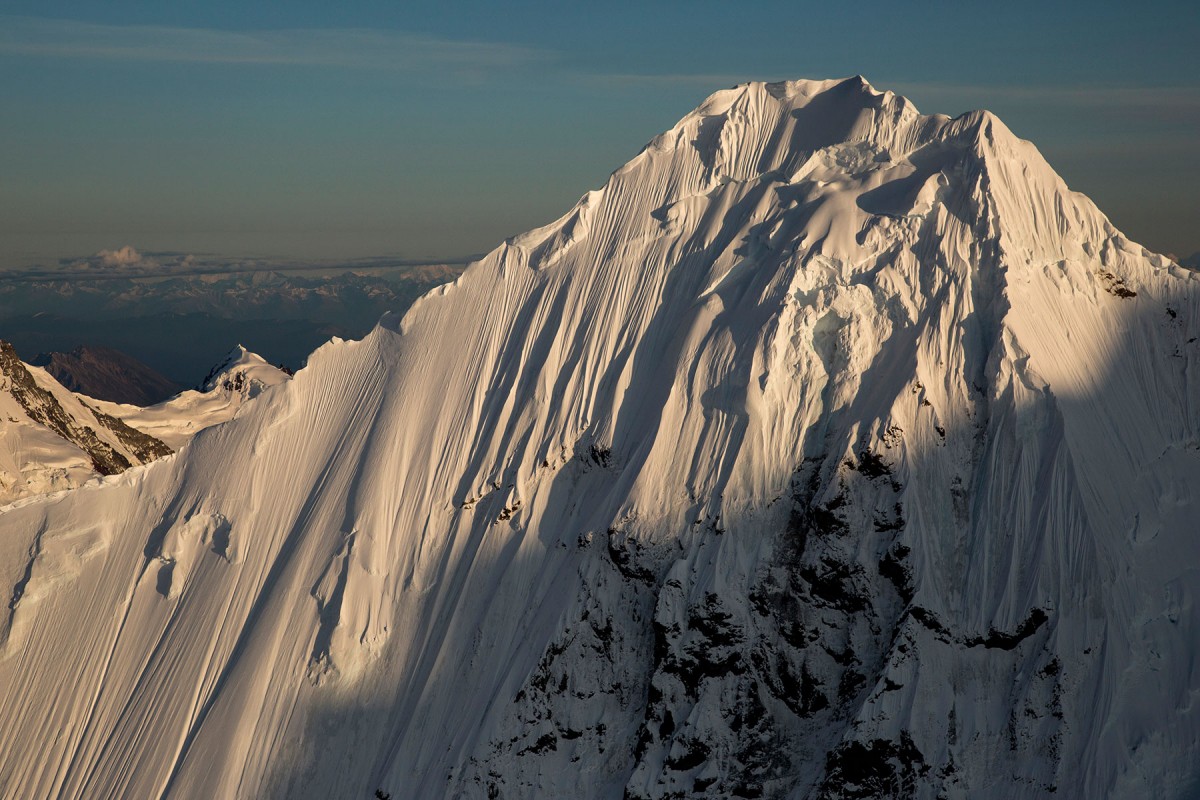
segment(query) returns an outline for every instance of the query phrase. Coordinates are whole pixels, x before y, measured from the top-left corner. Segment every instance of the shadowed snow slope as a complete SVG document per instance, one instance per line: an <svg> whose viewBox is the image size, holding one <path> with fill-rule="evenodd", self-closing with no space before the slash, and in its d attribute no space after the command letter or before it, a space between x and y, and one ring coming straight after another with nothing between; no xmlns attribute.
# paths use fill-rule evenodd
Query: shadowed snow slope
<svg viewBox="0 0 1200 800"><path fill-rule="evenodd" d="M30 363L44 368L68 389L76 393L116 402L142 406L150 405L174 396L182 388L147 365L120 351L100 346L81 345L68 352L41 353Z"/></svg>
<svg viewBox="0 0 1200 800"><path fill-rule="evenodd" d="M202 431L179 456L104 485L12 509L0 516L0 581L13 596L0 626L0 785L8 797L366 797L378 787L398 797L905 797L1182 796L1195 789L1198 715L1196 498L1200 498L1196 371L1200 292L1192 274L1126 240L1086 198L1069 191L1036 151L988 113L923 117L908 101L854 80L747 85L716 93L553 224L513 239L358 342L332 342L312 354L308 367L225 424Z"/></svg>

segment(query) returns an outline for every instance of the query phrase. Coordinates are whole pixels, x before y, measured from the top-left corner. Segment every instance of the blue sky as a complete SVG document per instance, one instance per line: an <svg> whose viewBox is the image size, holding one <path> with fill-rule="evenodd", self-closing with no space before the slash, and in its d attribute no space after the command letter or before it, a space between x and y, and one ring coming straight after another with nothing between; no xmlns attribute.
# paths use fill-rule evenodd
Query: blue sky
<svg viewBox="0 0 1200 800"><path fill-rule="evenodd" d="M1034 141L1072 187L1090 195L1128 235L1155 250L1187 254L1200 249L1200 11L1194 3L714 3L710 2L568 3L278 2L4 2L0 10L0 267L20 266L130 245L139 249L310 258L380 255L437 259L485 251L504 237L552 220L712 91L744 80L865 75L876 87L905 93L924 111L956 114L981 106L995 111L1019 134Z"/></svg>

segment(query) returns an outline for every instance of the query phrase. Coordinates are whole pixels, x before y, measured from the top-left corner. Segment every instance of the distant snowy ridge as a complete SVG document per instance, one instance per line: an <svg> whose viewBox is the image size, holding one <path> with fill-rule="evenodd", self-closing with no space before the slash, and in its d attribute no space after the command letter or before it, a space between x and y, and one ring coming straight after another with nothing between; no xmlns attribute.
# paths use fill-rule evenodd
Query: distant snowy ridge
<svg viewBox="0 0 1200 800"><path fill-rule="evenodd" d="M45 369L22 363L9 343L0 342L0 440L0 505L33 495L74 488L96 477L115 475L135 465L143 465L174 452L201 430L232 418L247 401L289 378L287 374L239 345L212 369L201 391L186 391L156 405L146 407L100 400L66 389Z"/></svg>
<svg viewBox="0 0 1200 800"><path fill-rule="evenodd" d="M119 418L105 413L82 397L67 390L46 371L21 362L10 344L0 340L0 457L0 505L29 495L73 487L96 476L115 475L137 465L148 463L172 452L164 443L126 424Z"/></svg>
<svg viewBox="0 0 1200 800"><path fill-rule="evenodd" d="M177 449L201 430L226 421L235 416L245 404L269 389L287 381L291 377L288 373L238 344L210 370L197 389L185 391L161 403L146 408L113 403L97 403L98 407L121 416L135 426L152 434Z"/></svg>
<svg viewBox="0 0 1200 800"><path fill-rule="evenodd" d="M370 797L377 789L399 797L1191 797L1200 781L1191 753L1200 739L1197 505L1200 500L1200 289L1195 274L1130 242L991 113L924 117L905 99L856 79L743 85L713 95L554 223L513 239L358 342L333 341L312 354L307 367L155 467L0 515L0 582L14 597L0 628L0 784L12 797Z"/></svg>

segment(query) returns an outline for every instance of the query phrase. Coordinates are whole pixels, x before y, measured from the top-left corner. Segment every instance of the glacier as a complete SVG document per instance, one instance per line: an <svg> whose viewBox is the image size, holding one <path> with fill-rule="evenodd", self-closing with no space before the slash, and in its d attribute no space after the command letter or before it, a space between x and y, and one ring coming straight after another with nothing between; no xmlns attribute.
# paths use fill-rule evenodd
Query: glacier
<svg viewBox="0 0 1200 800"><path fill-rule="evenodd" d="M1194 273L1130 241L992 113L923 116L907 99L855 79L749 84L715 93L552 224L513 238L358 341L331 341L312 354L305 369L154 465L0 512L0 584L12 592L0 629L0 785L4 797L589 797L1189 797L1200 791L1198 634L1200 446L1197 375L1200 286Z"/></svg>

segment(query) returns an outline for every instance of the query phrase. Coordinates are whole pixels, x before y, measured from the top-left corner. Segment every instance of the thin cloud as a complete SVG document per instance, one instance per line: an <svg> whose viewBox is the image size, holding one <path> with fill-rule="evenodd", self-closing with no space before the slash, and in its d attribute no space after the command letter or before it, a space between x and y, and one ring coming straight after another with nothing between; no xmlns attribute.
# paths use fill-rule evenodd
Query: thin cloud
<svg viewBox="0 0 1200 800"><path fill-rule="evenodd" d="M958 104L967 103L973 108L986 107L988 103L1002 102L1007 104L1117 114L1137 113L1164 120L1196 119L1200 114L1200 86L1137 87L1125 86L1056 86L961 84L934 82L898 82L887 87L916 100Z"/></svg>
<svg viewBox="0 0 1200 800"><path fill-rule="evenodd" d="M577 76L582 81L594 84L621 88L625 87L694 86L715 90L732 87L756 79L752 76L729 73L673 73L665 74L613 73L582 73Z"/></svg>
<svg viewBox="0 0 1200 800"><path fill-rule="evenodd" d="M472 75L492 70L517 68L552 60L557 55L545 50L504 43L455 40L398 31L355 29L285 29L248 31L132 25L122 26L29 17L0 16L0 54L55 58L260 65L331 66L417 72L439 71Z"/></svg>

